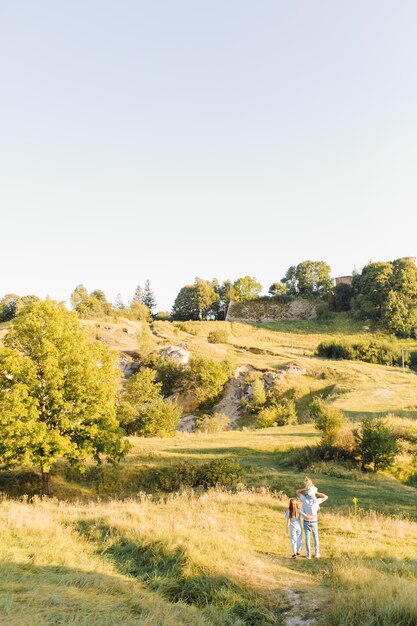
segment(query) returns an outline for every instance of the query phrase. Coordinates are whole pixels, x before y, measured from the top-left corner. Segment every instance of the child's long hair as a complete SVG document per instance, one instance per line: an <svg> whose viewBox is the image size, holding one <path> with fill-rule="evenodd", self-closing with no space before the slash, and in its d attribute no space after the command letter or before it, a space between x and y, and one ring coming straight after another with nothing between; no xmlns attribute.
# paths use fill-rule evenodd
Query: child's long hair
<svg viewBox="0 0 417 626"><path fill-rule="evenodd" d="M298 510L297 499L295 498L291 498L289 502L289 517L292 518L297 518L298 516Z"/></svg>

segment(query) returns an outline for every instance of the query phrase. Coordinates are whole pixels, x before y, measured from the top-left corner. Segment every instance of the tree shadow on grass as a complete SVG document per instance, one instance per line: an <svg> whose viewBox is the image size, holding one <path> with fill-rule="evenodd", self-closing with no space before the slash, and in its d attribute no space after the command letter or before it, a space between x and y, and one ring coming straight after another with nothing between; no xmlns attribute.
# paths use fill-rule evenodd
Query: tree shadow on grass
<svg viewBox="0 0 417 626"><path fill-rule="evenodd" d="M9 626L22 626L68 624L76 624L80 626L112 626L117 623L134 626L149 618L152 624L160 623L155 618L159 614L167 616L167 625L172 610L163 599L132 582L124 580L120 577L89 571L77 570L62 566L39 566L33 563L25 563L3 562L0 566L0 623ZM178 624L205 623L186 606L178 609Z"/></svg>
<svg viewBox="0 0 417 626"><path fill-rule="evenodd" d="M352 421L360 421L364 419L369 417L382 418L393 415L404 418L411 419L417 419L417 409L390 409L392 410L380 411L345 411L346 416Z"/></svg>
<svg viewBox="0 0 417 626"><path fill-rule="evenodd" d="M83 520L78 523L78 531L86 538L97 545L98 551L110 558L120 572L135 578L147 588L162 595L168 601L174 603L182 603L202 609L214 608L221 616L221 623L227 626L244 625L259 626L271 624L281 625L286 608L282 600L267 593L262 594L233 580L225 575L214 575L192 565L188 557L186 548L182 546L171 546L160 540L133 540L126 537L116 529L109 526L102 520Z"/></svg>

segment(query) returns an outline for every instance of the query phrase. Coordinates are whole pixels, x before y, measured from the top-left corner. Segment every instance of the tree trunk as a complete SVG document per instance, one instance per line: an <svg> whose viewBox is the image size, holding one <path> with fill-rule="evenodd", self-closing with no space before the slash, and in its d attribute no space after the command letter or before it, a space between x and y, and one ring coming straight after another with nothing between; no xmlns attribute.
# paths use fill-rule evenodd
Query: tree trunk
<svg viewBox="0 0 417 626"><path fill-rule="evenodd" d="M51 491L51 486L50 475L49 471L45 472L42 467L41 469L42 481L42 495L45 496L50 496L52 492Z"/></svg>

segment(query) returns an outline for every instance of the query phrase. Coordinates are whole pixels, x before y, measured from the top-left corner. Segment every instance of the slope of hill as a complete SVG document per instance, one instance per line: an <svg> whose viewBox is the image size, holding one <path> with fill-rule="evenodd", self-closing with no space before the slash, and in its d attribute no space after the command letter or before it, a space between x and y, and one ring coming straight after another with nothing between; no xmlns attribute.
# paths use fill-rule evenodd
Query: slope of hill
<svg viewBox="0 0 417 626"><path fill-rule="evenodd" d="M83 476L63 462L54 467L54 499L40 500L34 494L40 489L37 471L0 472L0 489L10 495L29 494L21 500L4 497L0 509L2 540L0 550L0 624L11 626L66 624L101 626L113 624L164 626L174 624L233 626L294 625L340 626L409 626L417 623L417 561L417 490L387 473L365 474L349 464L318 463L308 468L319 488L330 496L320 512L322 560L291 560L288 537L284 537L284 513L289 498L303 482L304 473L293 464L293 450L318 441L318 435L310 423L256 430L232 430L218 434L184 433L169 439L131 437L132 451L119 467L91 467ZM151 331L139 323L100 320L83 322L93 337L120 351L121 357L137 364L139 354L181 343L193 354L220 360L229 355L238 367L247 366L263 371L281 372L287 385L297 387L299 407L304 407L315 393L323 393L353 419L392 412L406 417L401 426L416 433L417 401L417 377L411 370L347 361L330 361L313 356L319 342L330 337L368 337L370 331L342 315L335 320L253 325L222 322L154 322ZM230 458L242 466L241 482L232 489L193 490L185 488L176 493L165 493L161 488L171 476L207 462ZM209 343L208 336L215 329L228 332L224 343ZM401 476L401 456L395 475Z"/></svg>

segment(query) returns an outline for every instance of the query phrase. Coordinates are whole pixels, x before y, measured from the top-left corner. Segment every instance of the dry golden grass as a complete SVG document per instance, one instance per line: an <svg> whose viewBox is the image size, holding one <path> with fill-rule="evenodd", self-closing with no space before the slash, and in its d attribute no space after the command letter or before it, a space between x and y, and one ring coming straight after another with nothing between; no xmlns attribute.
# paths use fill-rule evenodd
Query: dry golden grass
<svg viewBox="0 0 417 626"><path fill-rule="evenodd" d="M288 539L283 535L286 500L265 490L258 492L243 490L235 494L214 490L199 497L192 493L176 494L160 500L143 496L135 500L81 505L38 500L32 503L3 501L0 513L2 527L0 623L9 625L88 624L92 626L112 624L222 624L282 624L288 604L286 590L291 589L302 597L300 617L314 614L320 624L362 624L390 626L417 623L417 605L412 600L417 592L417 522L360 511L358 516L334 513L330 502L322 507L320 526L323 558L319 561L291 560Z"/></svg>

